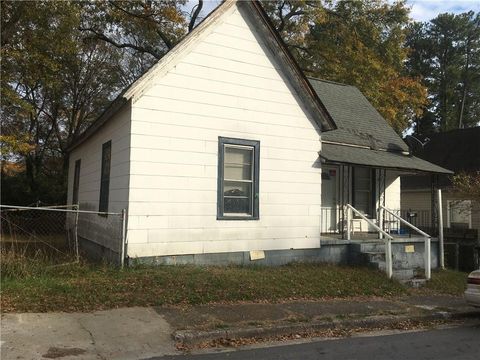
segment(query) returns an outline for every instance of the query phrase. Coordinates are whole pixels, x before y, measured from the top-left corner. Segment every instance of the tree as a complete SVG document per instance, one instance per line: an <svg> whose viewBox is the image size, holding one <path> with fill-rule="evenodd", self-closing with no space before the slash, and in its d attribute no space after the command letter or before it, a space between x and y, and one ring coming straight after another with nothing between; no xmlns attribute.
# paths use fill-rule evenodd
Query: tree
<svg viewBox="0 0 480 360"><path fill-rule="evenodd" d="M472 200L478 202L480 205L480 171L466 173L468 172L462 172L453 176L452 180L453 190L459 195L464 198Z"/></svg>
<svg viewBox="0 0 480 360"><path fill-rule="evenodd" d="M67 148L104 110L110 101L177 43L195 25L204 1L199 1L187 15L182 8L183 1L167 1L137 0L104 2L48 1L23 2L15 1L1 1L1 36L2 46L1 93L2 133L0 140L2 151L2 202L7 203L31 203L41 200L48 203L65 203L66 177L68 166Z"/></svg>
<svg viewBox="0 0 480 360"><path fill-rule="evenodd" d="M1 103L2 121L2 167L5 162L15 161L24 163L25 172L16 174L24 179L27 187L24 191L29 193L31 202L38 200L42 196L63 202L67 164L66 150L68 146L99 114L115 93L119 91L122 84L120 77L116 75L120 59L117 53L111 51L104 45L84 40L78 30L83 3L73 2L35 2L31 3L11 2L2 2L2 30L8 34L2 38L2 99ZM3 196L10 196L9 188L2 186Z"/></svg>
<svg viewBox="0 0 480 360"><path fill-rule="evenodd" d="M446 131L457 128L476 126L480 115L480 14L476 15L472 12L457 15L444 13L427 23L416 23L410 26L407 38L407 42L412 50L408 60L408 67L411 74L422 77L424 85L428 88L429 97L430 101L425 108L424 115L415 119L415 130L418 135L426 135L435 131Z"/></svg>
<svg viewBox="0 0 480 360"><path fill-rule="evenodd" d="M312 1L283 1L265 2L265 6L286 43L292 50L301 66L307 74L324 79L350 84L358 87L394 128L398 132L405 130L411 120L420 114L426 101L426 91L419 78L408 74L405 67L408 51L405 45L405 27L409 24L408 11L403 1L391 5L385 1L357 1L320 2Z"/></svg>

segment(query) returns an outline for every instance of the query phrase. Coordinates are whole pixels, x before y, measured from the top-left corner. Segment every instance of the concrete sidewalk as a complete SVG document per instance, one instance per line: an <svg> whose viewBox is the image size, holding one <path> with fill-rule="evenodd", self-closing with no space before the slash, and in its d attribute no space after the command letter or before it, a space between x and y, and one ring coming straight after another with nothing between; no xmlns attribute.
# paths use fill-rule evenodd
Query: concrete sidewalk
<svg viewBox="0 0 480 360"><path fill-rule="evenodd" d="M7 314L2 316L1 331L1 359L40 359L44 358L71 359L139 359L178 353L175 349L175 341L186 346L223 338L258 337L263 338L300 332L305 330L363 326L367 328L392 325L410 319L422 319L427 322L439 318L477 317L480 321L480 310L467 306L463 298L447 296L410 296L398 299L360 299L313 301L295 301L276 304L238 304L222 305L218 304L184 307L128 308L85 313Z"/></svg>
<svg viewBox="0 0 480 360"><path fill-rule="evenodd" d="M74 359L137 359L171 354L175 354L175 347L171 335L173 330L163 317L151 308L142 308L134 307L89 313L38 313L6 314L2 315L1 324L1 359L45 359L52 358L65 360Z"/></svg>
<svg viewBox="0 0 480 360"><path fill-rule="evenodd" d="M156 311L164 317L176 329L173 335L177 343L188 346L221 339L234 339L251 337L260 338L273 338L293 334L303 334L323 330L358 328L386 328L393 327L397 324L408 322L427 323L434 320L455 319L467 317L474 317L480 319L480 309L476 309L467 305L463 297L445 296L408 296L398 299L386 299L382 298L312 301L300 301L271 304L204 305L180 309L176 308L157 308Z"/></svg>

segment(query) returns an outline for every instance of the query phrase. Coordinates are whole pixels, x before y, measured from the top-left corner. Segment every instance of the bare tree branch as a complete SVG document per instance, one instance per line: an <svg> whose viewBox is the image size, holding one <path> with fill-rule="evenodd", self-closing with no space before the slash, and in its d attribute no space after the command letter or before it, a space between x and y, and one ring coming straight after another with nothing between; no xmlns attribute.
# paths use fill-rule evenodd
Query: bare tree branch
<svg viewBox="0 0 480 360"><path fill-rule="evenodd" d="M150 46L141 46L129 43L119 43L93 28L86 28L80 27L79 30L82 31L87 31L93 33L94 37L98 39L106 42L118 48L129 48L143 53L147 53L151 55L157 59L160 59L164 54L160 54Z"/></svg>
<svg viewBox="0 0 480 360"><path fill-rule="evenodd" d="M195 25L196 19L197 21L198 16L201 11L203 7L203 0L198 0L198 4L194 7L194 11L189 23L188 28L188 32L191 32L193 29Z"/></svg>
<svg viewBox="0 0 480 360"><path fill-rule="evenodd" d="M119 10L130 16L155 23L155 24L160 25L153 18L153 14L152 12L144 14L140 14L129 11L126 9L120 6L114 1L109 1L109 4ZM174 46L173 42L158 28L156 31L169 50ZM148 2L145 6L145 7L149 7L149 6Z"/></svg>

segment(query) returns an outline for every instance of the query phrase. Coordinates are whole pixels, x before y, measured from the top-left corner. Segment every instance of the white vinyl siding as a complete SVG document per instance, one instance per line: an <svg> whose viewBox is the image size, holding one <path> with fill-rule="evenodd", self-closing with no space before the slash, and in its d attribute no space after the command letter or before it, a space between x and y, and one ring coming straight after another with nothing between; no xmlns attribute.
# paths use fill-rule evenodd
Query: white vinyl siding
<svg viewBox="0 0 480 360"><path fill-rule="evenodd" d="M101 181L102 147L104 143L111 141L111 151L110 174L108 201L108 212L118 212L128 207L128 198L130 158L130 108L128 104L105 124L97 130L95 134L90 137L71 152L69 158L68 205L72 203L75 162L81 159L81 167L78 185L78 201L81 210L99 211L99 205ZM112 234L121 233L121 222L95 215L91 216L86 215L81 218L93 225L88 227L84 222L79 229L79 237L93 241L112 249L118 249L118 239L113 239ZM101 227L103 231L98 231L97 225ZM110 230L108 226L115 227Z"/></svg>
<svg viewBox="0 0 480 360"><path fill-rule="evenodd" d="M131 169L128 233L129 242L128 255L132 257L241 251L319 247L321 172L318 156L320 148L320 133L266 47L237 8L223 22L215 27L166 74L153 80L153 86L134 102L132 110ZM260 141L260 220L218 221L217 217L218 136Z"/></svg>

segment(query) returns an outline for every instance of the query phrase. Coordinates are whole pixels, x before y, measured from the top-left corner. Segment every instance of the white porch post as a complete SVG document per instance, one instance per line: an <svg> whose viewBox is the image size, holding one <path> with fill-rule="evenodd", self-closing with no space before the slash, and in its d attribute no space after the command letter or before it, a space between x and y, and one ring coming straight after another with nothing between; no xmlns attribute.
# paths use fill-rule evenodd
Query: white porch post
<svg viewBox="0 0 480 360"><path fill-rule="evenodd" d="M387 276L390 280L391 279L393 275L393 270L392 251L392 241L389 237L385 240L385 244L386 246L385 250L386 260L385 258L386 264L386 270Z"/></svg>
<svg viewBox="0 0 480 360"><path fill-rule="evenodd" d="M351 209L347 206L345 206L346 216L346 224L347 236L347 240L351 240L351 228L350 230L351 224Z"/></svg>
<svg viewBox="0 0 480 360"><path fill-rule="evenodd" d="M431 241L430 237L426 237L425 240L425 249L424 253L425 259L425 278L428 280L430 280L431 276Z"/></svg>
<svg viewBox="0 0 480 360"><path fill-rule="evenodd" d="M443 223L442 202L442 196L441 189L437 189L438 202L437 200L438 208L438 215L439 237L439 264L442 270L445 268L444 259L444 242L443 227Z"/></svg>
<svg viewBox="0 0 480 360"><path fill-rule="evenodd" d="M384 230L383 221L383 213L384 213L383 209L379 207L378 212L379 223L379 227L383 230ZM383 239L383 235L380 231L379 234L379 239Z"/></svg>

